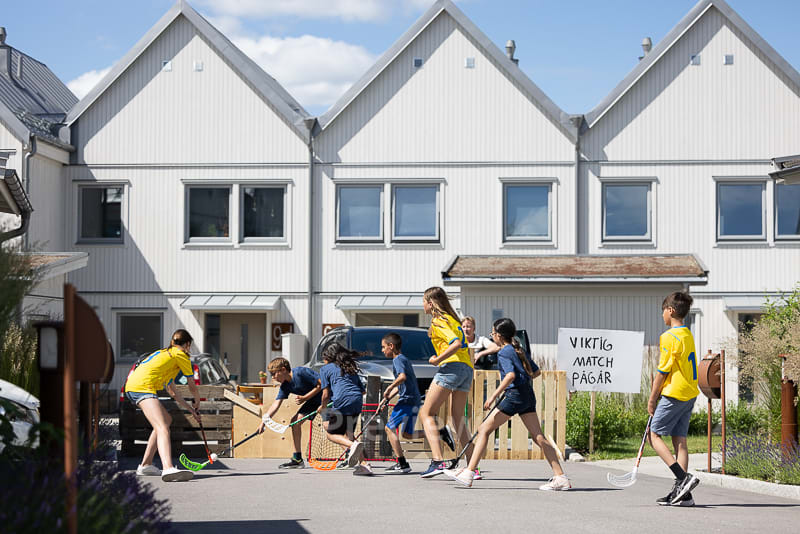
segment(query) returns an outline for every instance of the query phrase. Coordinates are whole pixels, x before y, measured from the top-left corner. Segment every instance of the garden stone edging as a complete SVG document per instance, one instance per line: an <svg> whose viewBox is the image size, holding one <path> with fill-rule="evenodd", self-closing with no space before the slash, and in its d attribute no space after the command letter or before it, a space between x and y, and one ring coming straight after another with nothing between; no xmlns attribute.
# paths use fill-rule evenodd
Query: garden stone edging
<svg viewBox="0 0 800 534"><path fill-rule="evenodd" d="M727 489L731 489L745 491L789 499L800 500L800 486L780 484L714 473L708 473L704 471L694 471L694 472L703 485L715 486Z"/></svg>

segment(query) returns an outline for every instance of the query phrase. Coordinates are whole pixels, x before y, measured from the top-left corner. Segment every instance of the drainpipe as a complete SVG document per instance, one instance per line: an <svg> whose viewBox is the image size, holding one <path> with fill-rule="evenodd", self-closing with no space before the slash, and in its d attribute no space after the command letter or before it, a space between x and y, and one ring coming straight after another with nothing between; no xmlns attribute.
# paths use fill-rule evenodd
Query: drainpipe
<svg viewBox="0 0 800 534"><path fill-rule="evenodd" d="M25 190L26 195L30 198L30 185L31 181L30 176L30 161L37 151L37 147L36 138L31 134L30 141L30 151L24 156ZM23 238L23 246L27 251L29 244L29 237L27 232L25 232ZM24 217L23 220L23 224L27 231L27 225Z"/></svg>
<svg viewBox="0 0 800 534"><path fill-rule="evenodd" d="M580 152L580 140L581 128L584 117L583 115L570 115L570 122L576 127L575 156L575 240L575 255L587 252L582 250L581 243L581 234L582 230L581 219L581 194L582 190L581 185L580 165L581 161Z"/></svg>
<svg viewBox="0 0 800 534"><path fill-rule="evenodd" d="M314 190L314 152L313 145L314 129L317 122L317 118L312 117L304 119L304 124L308 128L309 136L308 146L309 156L308 187L308 284L307 296L308 306L307 314L308 336L308 353L309 357L312 349L314 326L313 322L314 274L314 212L313 208Z"/></svg>

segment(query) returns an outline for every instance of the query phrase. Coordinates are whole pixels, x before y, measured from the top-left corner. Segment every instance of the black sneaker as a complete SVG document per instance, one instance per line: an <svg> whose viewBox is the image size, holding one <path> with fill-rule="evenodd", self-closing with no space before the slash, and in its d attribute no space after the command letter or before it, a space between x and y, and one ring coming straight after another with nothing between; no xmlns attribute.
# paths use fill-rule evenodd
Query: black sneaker
<svg viewBox="0 0 800 534"><path fill-rule="evenodd" d="M444 470L448 468L447 462L442 461L438 460L432 460L428 468L421 474L421 478L430 478L441 474Z"/></svg>
<svg viewBox="0 0 800 534"><path fill-rule="evenodd" d="M292 458L287 462L279 465L279 469L285 469L304 468L305 466L303 459L298 459Z"/></svg>
<svg viewBox="0 0 800 534"><path fill-rule="evenodd" d="M407 474L411 472L411 468L409 464L404 465L398 464L400 463L395 463L394 465L388 468L383 472L386 474Z"/></svg>
<svg viewBox="0 0 800 534"><path fill-rule="evenodd" d="M685 477L676 488L676 492L670 504L675 505L679 503L682 497L693 490L700 482L698 478L690 473L687 473Z"/></svg>
<svg viewBox="0 0 800 534"><path fill-rule="evenodd" d="M682 497L677 504L673 504L673 506L687 507L691 507L696 506L692 496L691 491Z"/></svg>
<svg viewBox="0 0 800 534"><path fill-rule="evenodd" d="M677 489L680 484L680 481L676 479L671 490L666 496L656 499L656 502L658 505L667 506L671 505L673 499L674 499Z"/></svg>
<svg viewBox="0 0 800 534"><path fill-rule="evenodd" d="M452 432L448 426L445 426L439 430L440 438L451 450L451 451L455 451L455 445L453 437Z"/></svg>

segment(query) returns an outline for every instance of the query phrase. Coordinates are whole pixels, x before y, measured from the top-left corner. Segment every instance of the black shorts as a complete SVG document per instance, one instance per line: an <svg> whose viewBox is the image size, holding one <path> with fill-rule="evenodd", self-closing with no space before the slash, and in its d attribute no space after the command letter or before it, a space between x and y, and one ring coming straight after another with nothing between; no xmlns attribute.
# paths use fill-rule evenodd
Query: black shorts
<svg viewBox="0 0 800 534"><path fill-rule="evenodd" d="M326 430L329 434L344 435L354 433L359 418L361 414L350 414L346 415L334 409L328 409L327 416L328 425Z"/></svg>
<svg viewBox="0 0 800 534"><path fill-rule="evenodd" d="M526 385L521 388L506 389L505 397L498 407L499 410L510 417L517 414L521 415L536 411L536 398L530 385Z"/></svg>
<svg viewBox="0 0 800 534"><path fill-rule="evenodd" d="M320 393L303 403L298 410L297 414L301 416L305 416L311 414L319 408L321 404L321 398L322 396L320 391Z"/></svg>

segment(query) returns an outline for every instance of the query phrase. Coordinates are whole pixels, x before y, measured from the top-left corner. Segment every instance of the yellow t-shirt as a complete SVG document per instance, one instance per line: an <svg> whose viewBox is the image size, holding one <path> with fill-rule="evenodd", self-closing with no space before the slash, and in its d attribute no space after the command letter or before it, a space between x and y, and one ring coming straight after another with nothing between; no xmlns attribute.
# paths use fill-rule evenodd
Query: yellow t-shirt
<svg viewBox="0 0 800 534"><path fill-rule="evenodd" d="M445 351L454 340L460 340L461 344L461 348L452 355L439 364L439 366L452 362L461 362L473 367L472 359L469 354L467 342L460 323L456 319L446 314L441 316L437 316L433 318L429 332L433 346L436 351L437 355Z"/></svg>
<svg viewBox="0 0 800 534"><path fill-rule="evenodd" d="M193 373L191 362L189 357L184 351L177 347L172 347L165 349L154 352L135 369L128 378L125 387L125 392L154 393L161 389L181 371L185 376L190 377Z"/></svg>
<svg viewBox="0 0 800 534"><path fill-rule="evenodd" d="M660 336L660 358L658 369L660 373L667 375L662 389L661 394L678 400L685 401L695 398L699 393L697 375L697 361L694 340L690 330L685 325L669 329Z"/></svg>

